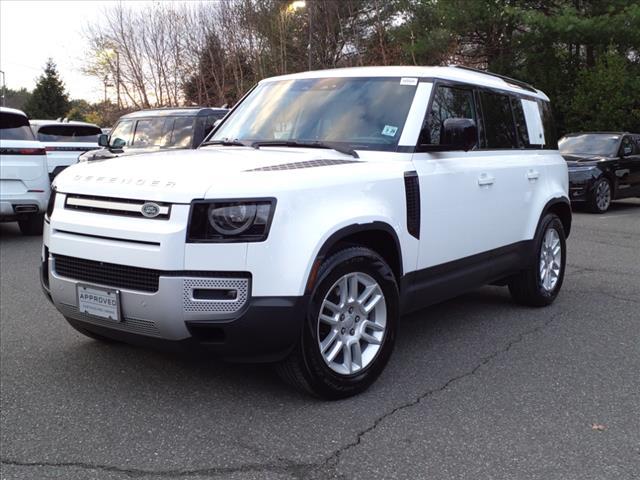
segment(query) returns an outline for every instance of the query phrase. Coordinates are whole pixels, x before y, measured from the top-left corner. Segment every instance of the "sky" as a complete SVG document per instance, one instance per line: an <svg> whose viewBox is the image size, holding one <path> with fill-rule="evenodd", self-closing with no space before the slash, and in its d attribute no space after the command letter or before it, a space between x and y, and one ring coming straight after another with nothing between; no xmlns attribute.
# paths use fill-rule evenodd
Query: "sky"
<svg viewBox="0 0 640 480"><path fill-rule="evenodd" d="M86 26L98 22L102 11L117 1L92 0L62 1L0 0L0 68L5 74L6 87L14 89L24 87L31 90L35 87L36 81L49 57L53 59L72 99L85 99L91 101L103 100L104 88L100 80L82 74L82 67L85 63L88 44L82 33ZM142 8L154 1L134 1L128 0L127 5L134 8Z"/></svg>

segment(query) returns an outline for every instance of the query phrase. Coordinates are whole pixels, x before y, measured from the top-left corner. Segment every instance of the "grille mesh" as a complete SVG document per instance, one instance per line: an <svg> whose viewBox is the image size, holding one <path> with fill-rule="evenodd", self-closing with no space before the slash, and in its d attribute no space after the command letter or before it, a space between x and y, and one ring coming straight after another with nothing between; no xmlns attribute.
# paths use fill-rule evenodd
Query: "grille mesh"
<svg viewBox="0 0 640 480"><path fill-rule="evenodd" d="M416 172L406 172L404 178L406 199L407 217L407 228L409 233L414 237L419 239L420 231L420 196L418 176Z"/></svg>
<svg viewBox="0 0 640 480"><path fill-rule="evenodd" d="M183 299L183 307L185 312L208 312L224 314L234 313L240 310L247 301L249 288L249 280L246 278L208 279L188 278L184 280ZM235 299L231 300L194 300L192 293L193 289L228 289L237 291L237 295Z"/></svg>
<svg viewBox="0 0 640 480"><path fill-rule="evenodd" d="M358 163L354 160L326 159L322 160L313 160L300 162L296 162L276 165L261 167L249 170L247 170L248 172L267 171L274 171L289 170L310 168L345 164Z"/></svg>
<svg viewBox="0 0 640 480"><path fill-rule="evenodd" d="M156 337L160 337L161 335L157 327L153 321L134 318L126 317L120 322L115 322L103 319L79 311L77 307L65 304L60 304L59 307L61 312L64 316L85 322L114 329Z"/></svg>
<svg viewBox="0 0 640 480"><path fill-rule="evenodd" d="M55 255L54 269L58 275L76 280L119 288L150 292L154 292L158 290L160 271L156 270L120 265L65 256Z"/></svg>

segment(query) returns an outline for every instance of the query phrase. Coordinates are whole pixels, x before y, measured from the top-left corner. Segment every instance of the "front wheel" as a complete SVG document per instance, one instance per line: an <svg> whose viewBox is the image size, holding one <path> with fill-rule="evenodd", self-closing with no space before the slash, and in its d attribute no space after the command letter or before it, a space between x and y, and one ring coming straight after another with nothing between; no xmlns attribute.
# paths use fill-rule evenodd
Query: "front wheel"
<svg viewBox="0 0 640 480"><path fill-rule="evenodd" d="M558 216L554 214L546 214L541 221L534 239L535 252L530 261L528 268L511 279L508 285L511 295L517 302L525 305L538 307L549 305L555 300L562 286L566 262L566 243L563 225Z"/></svg>
<svg viewBox="0 0 640 480"><path fill-rule="evenodd" d="M612 198L612 194L611 183L605 178L601 178L595 184L591 195L588 200L588 206L590 211L596 213L604 213L609 209Z"/></svg>
<svg viewBox="0 0 640 480"><path fill-rule="evenodd" d="M392 270L377 253L362 247L348 247L332 255L321 265L300 340L292 354L277 367L282 379L295 386L325 399L338 399L354 395L363 391L371 385L383 370L392 352L399 313L399 300L398 287Z"/></svg>

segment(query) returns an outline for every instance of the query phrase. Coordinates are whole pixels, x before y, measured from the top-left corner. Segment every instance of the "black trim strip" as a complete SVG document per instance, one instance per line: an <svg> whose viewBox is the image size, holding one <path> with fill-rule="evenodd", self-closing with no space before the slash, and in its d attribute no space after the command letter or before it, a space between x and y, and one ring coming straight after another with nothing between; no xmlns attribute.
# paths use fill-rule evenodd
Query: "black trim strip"
<svg viewBox="0 0 640 480"><path fill-rule="evenodd" d="M534 246L534 240L525 240L470 256L423 269L410 272L401 279L402 313L408 313L457 296L465 292L510 276L525 268L533 260Z"/></svg>
<svg viewBox="0 0 640 480"><path fill-rule="evenodd" d="M404 173L404 178L406 205L406 217L407 229L410 234L418 240L420 236L421 203L420 196L419 178L416 171L410 171Z"/></svg>
<svg viewBox="0 0 640 480"><path fill-rule="evenodd" d="M82 233L63 230L56 229L53 233L57 232L80 237L87 237L107 240L128 243L133 243L149 245L154 246L159 246L162 244L159 242L154 242L137 240L117 238L113 237L104 236Z"/></svg>

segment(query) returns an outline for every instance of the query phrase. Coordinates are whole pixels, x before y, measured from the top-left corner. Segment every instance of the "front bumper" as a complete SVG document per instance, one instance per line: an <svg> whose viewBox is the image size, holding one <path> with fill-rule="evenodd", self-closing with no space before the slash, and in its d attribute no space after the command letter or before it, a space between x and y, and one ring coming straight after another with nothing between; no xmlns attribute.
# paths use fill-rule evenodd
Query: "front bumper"
<svg viewBox="0 0 640 480"><path fill-rule="evenodd" d="M595 181L599 178L599 170L595 169L573 169L569 168L569 197L572 202L582 202L587 201L592 192Z"/></svg>
<svg viewBox="0 0 640 480"><path fill-rule="evenodd" d="M45 246L40 275L42 287L46 295L71 324L107 337L135 344L153 346L175 350L203 350L230 360L243 361L276 361L285 357L291 350L300 336L302 324L306 314L308 297L251 297L250 278L242 277L228 277L194 276L194 272L185 272L185 275L160 276L157 291L149 292L119 289L122 319L118 323L78 311L77 284L88 285L87 281L80 281L60 275L56 270L56 261ZM227 301L195 300L193 293L194 289L209 287L238 289L238 296L234 305L229 306ZM104 285L90 283L99 288Z"/></svg>

